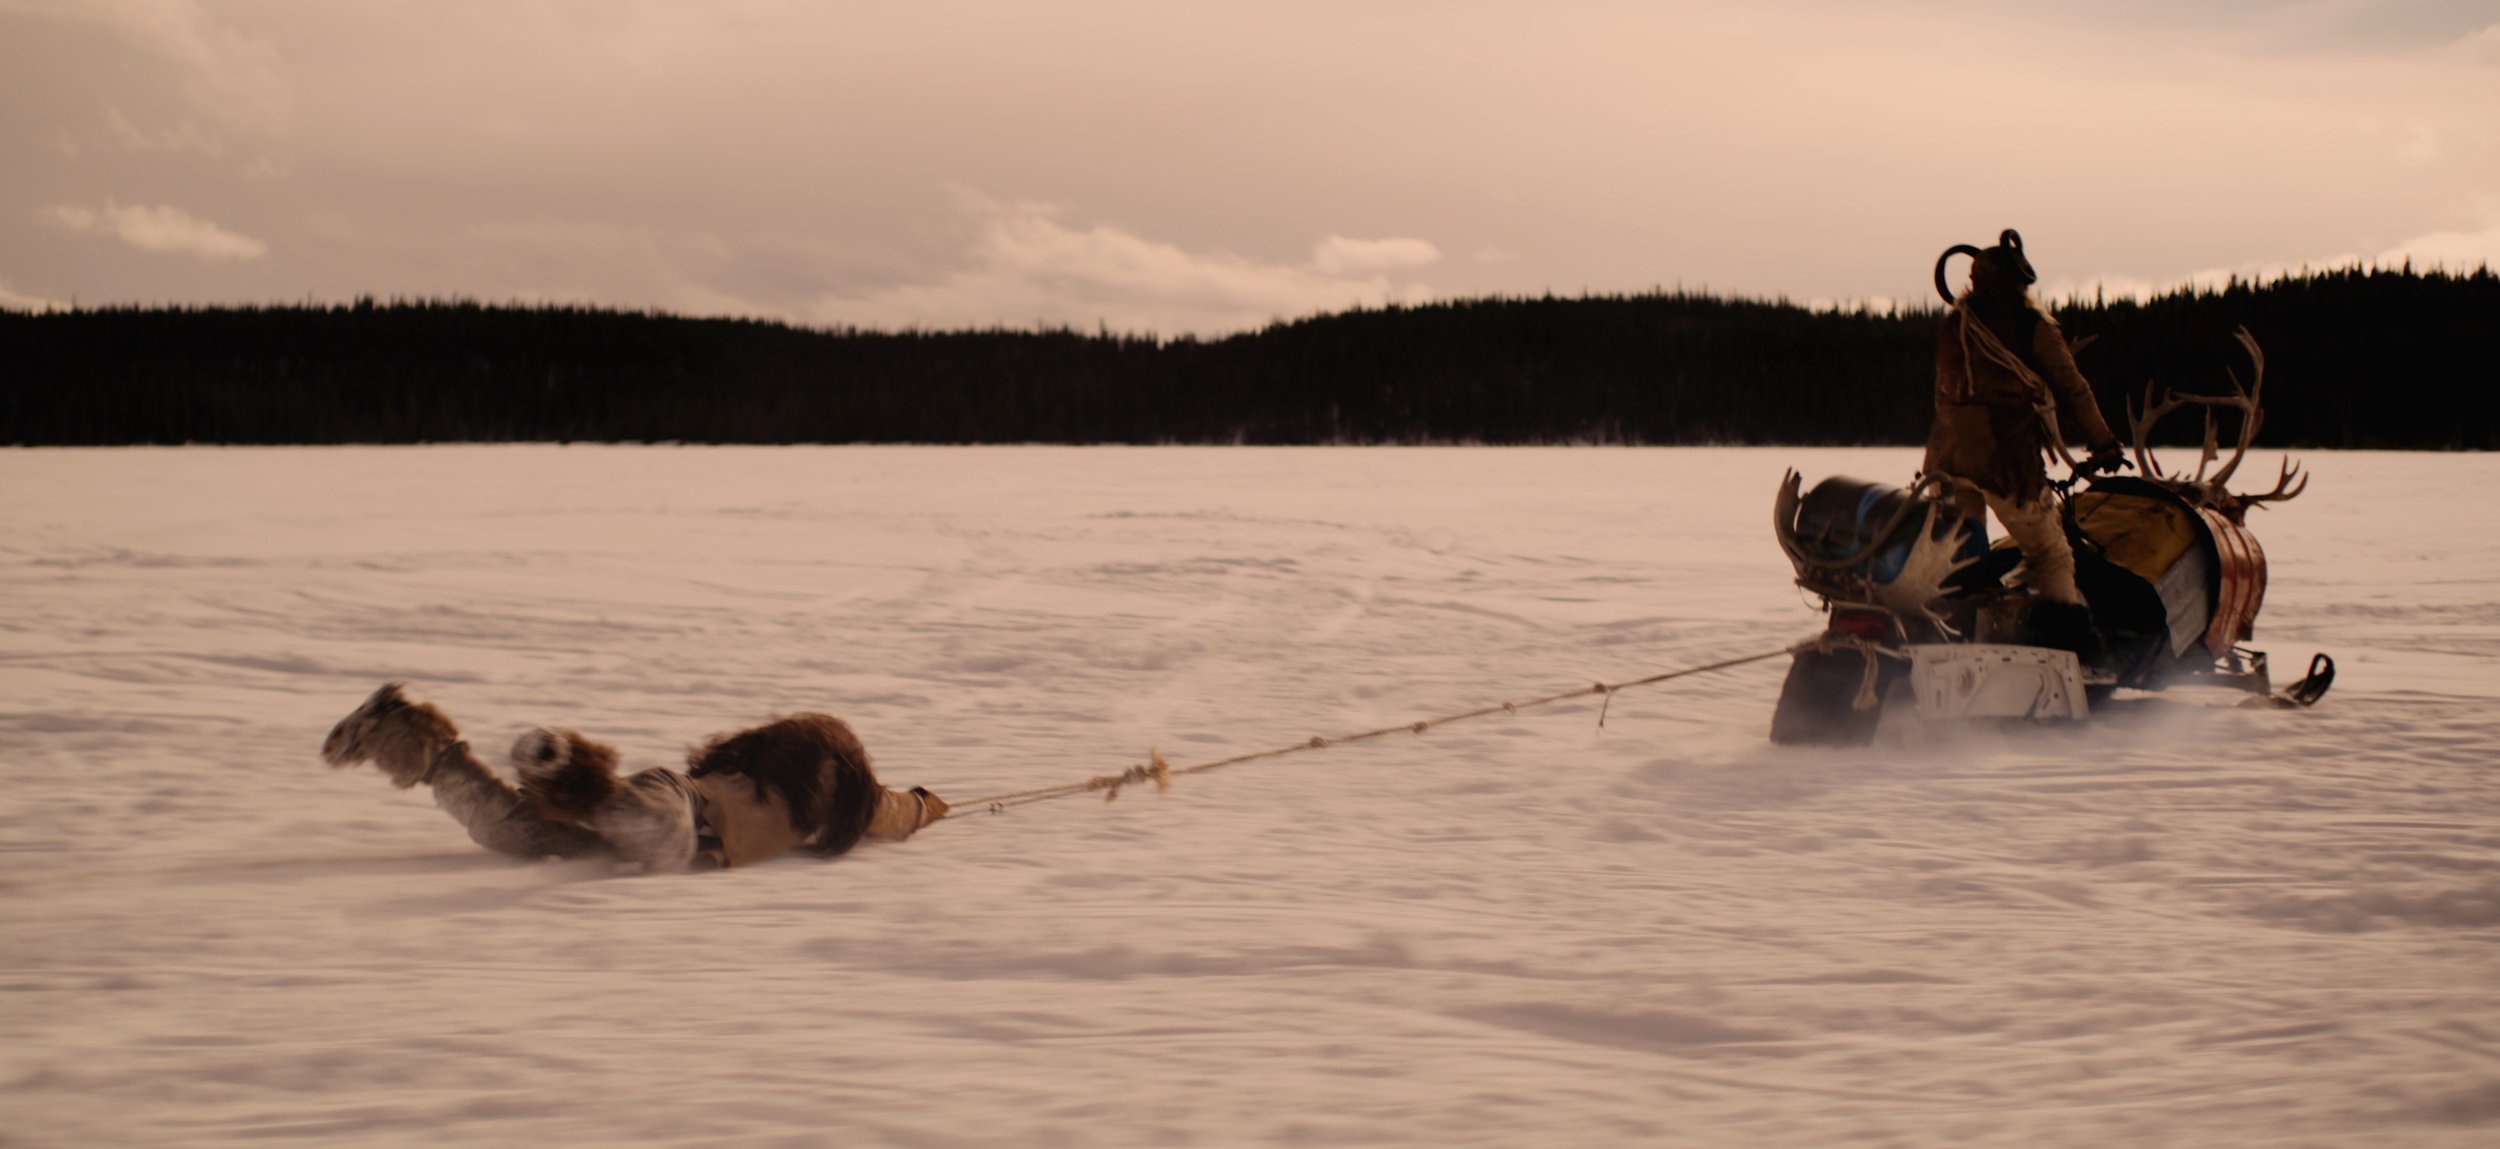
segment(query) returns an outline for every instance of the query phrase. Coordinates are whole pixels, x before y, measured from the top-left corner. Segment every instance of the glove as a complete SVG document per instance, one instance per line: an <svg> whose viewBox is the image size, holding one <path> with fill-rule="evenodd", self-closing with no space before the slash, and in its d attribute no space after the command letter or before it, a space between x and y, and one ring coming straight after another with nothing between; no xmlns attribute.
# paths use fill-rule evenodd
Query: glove
<svg viewBox="0 0 2500 1149"><path fill-rule="evenodd" d="M2113 474L2123 468L2131 468L2132 464L2125 458L2121 447L2113 442L2094 448L2085 460L2075 467L2076 475L2086 477L2098 474Z"/></svg>

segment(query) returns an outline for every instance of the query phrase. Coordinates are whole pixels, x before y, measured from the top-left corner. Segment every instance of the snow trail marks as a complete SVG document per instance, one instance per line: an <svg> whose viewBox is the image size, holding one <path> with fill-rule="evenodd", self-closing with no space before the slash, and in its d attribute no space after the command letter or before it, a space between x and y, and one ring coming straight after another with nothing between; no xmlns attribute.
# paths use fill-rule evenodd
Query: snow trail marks
<svg viewBox="0 0 2500 1149"><path fill-rule="evenodd" d="M405 678L491 752L528 725L558 722L617 742L630 766L674 761L688 742L783 710L830 709L858 727L888 780L974 795L1114 771L1159 744L1175 765L1748 652L1812 628L1763 523L1779 469L1899 475L1914 451L780 450L419 449L0 453L0 770L0 1104L18 1144L224 1145L284 1138L370 1143L1331 1144L2476 1145L2500 1123L2500 785L2490 768L2500 664L2466 633L2500 614L2500 539L2388 511L2500 477L2478 456L2321 455L2313 493L2257 523L2276 573L2257 642L2285 666L2328 648L2344 676L2318 711L2244 713L2155 698L2083 731L1909 735L1859 753L1780 751L1762 740L1781 667L1766 663L1620 695L1599 733L1595 701L1188 778L1174 789L943 822L906 844L722 875L618 879L593 864L517 864L474 851L425 797L315 760L322 733L383 678Z"/></svg>

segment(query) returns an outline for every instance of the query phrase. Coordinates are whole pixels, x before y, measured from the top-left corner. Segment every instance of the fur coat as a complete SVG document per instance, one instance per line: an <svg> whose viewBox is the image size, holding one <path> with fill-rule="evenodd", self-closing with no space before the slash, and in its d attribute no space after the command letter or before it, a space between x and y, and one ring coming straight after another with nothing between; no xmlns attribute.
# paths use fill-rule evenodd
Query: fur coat
<svg viewBox="0 0 2500 1149"><path fill-rule="evenodd" d="M2035 498L2047 483L2043 455L2050 445L2042 409L2053 410L2060 439L2069 444L2097 450L2117 443L2101 414L2089 384L2076 366L2058 323L2026 298L1988 309L1968 293L1946 315L1938 331L1933 421L1922 470L1928 475L1948 476L2022 503Z"/></svg>

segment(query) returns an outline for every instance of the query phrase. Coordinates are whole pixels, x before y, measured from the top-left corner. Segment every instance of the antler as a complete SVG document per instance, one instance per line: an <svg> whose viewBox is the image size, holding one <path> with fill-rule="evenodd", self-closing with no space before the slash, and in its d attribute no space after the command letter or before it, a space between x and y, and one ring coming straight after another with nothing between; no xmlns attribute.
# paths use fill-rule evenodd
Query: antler
<svg viewBox="0 0 2500 1149"><path fill-rule="evenodd" d="M1873 587L1877 601L1898 613L1922 617L1948 633L1954 631L1934 609L1935 602L1945 594L1945 582L1978 559L1956 557L1963 540L1960 516L1948 510L1942 502L1930 502L1900 571L1889 583ZM1948 514L1953 515L1951 529L1939 537L1937 525Z"/></svg>
<svg viewBox="0 0 2500 1149"><path fill-rule="evenodd" d="M2148 381L2142 413L2131 399L2126 403L2134 454L2140 473L2148 478L2159 479L2167 477L2152 451L2148 433L2160 420L2186 404L2186 400L2157 383Z"/></svg>
<svg viewBox="0 0 2500 1149"><path fill-rule="evenodd" d="M2266 361L2261 347L2244 326L2233 334L2252 362L2253 380L2244 385L2235 371L2226 371L2234 392L2227 396L2179 395L2156 383L2148 383L2142 410L2129 401L2128 416L2139 472L2230 516L2236 521L2248 505L2289 500L2303 492L2307 479L2288 459L2273 491L2238 497L2224 487L2248 453L2263 423L2262 394ZM2182 479L2162 471L2153 454L2148 435L2155 424L2174 411L2189 405L2205 408L2204 434L2197 471L2193 479ZM2228 461L2208 479L2207 472L2219 457L2219 425L2214 413L2219 409L2235 409L2241 413L2237 445Z"/></svg>
<svg viewBox="0 0 2500 1149"><path fill-rule="evenodd" d="M2287 501L2298 496L2305 491L2309 477L2296 462L2285 459L2277 483L2273 489L2265 493L2235 496L2237 502L2245 506L2253 506L2271 502Z"/></svg>
<svg viewBox="0 0 2500 1149"><path fill-rule="evenodd" d="M2208 402L2206 463L2214 456L2214 431L2211 407L2236 407L2243 412L2238 445L2232 458L2209 482L2219 492L2244 458L2263 421L2261 402L2265 363L2263 351L2243 325L2235 330L2235 338L2248 354L2253 364L2254 382L2243 389L2236 372L2225 371L2236 393L2229 399L2218 398ZM2200 463L2199 478L2202 481L2204 464Z"/></svg>

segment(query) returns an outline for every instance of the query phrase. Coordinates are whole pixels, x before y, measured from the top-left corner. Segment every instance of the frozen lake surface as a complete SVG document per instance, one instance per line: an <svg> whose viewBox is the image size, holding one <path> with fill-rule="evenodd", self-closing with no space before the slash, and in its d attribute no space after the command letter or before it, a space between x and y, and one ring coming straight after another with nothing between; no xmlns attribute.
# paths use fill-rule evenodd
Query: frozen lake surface
<svg viewBox="0 0 2500 1149"><path fill-rule="evenodd" d="M2189 691L2079 730L1899 740L1862 752L1786 750L1765 743L1779 660L1621 694L1599 730L1594 700L1190 776L1170 790L960 814L907 842L717 874L624 878L589 863L521 863L479 851L425 796L316 759L327 727L386 679L447 710L490 761L528 725L568 725L621 746L629 766L674 764L689 742L784 711L830 710L860 730L887 781L961 798L1115 773L1158 745L1176 766L1778 647L1818 627L1768 533L1781 468L1905 480L1916 450L458 448L0 451L0 1143L23 1146L305 1144L1110 1146L1257 1145L2489 1146L2500 1133L2500 522L2495 457L2313 453L2309 495L2253 517L2275 575L2256 641L2286 671L2326 649L2343 677L2313 712L2246 711Z"/></svg>

